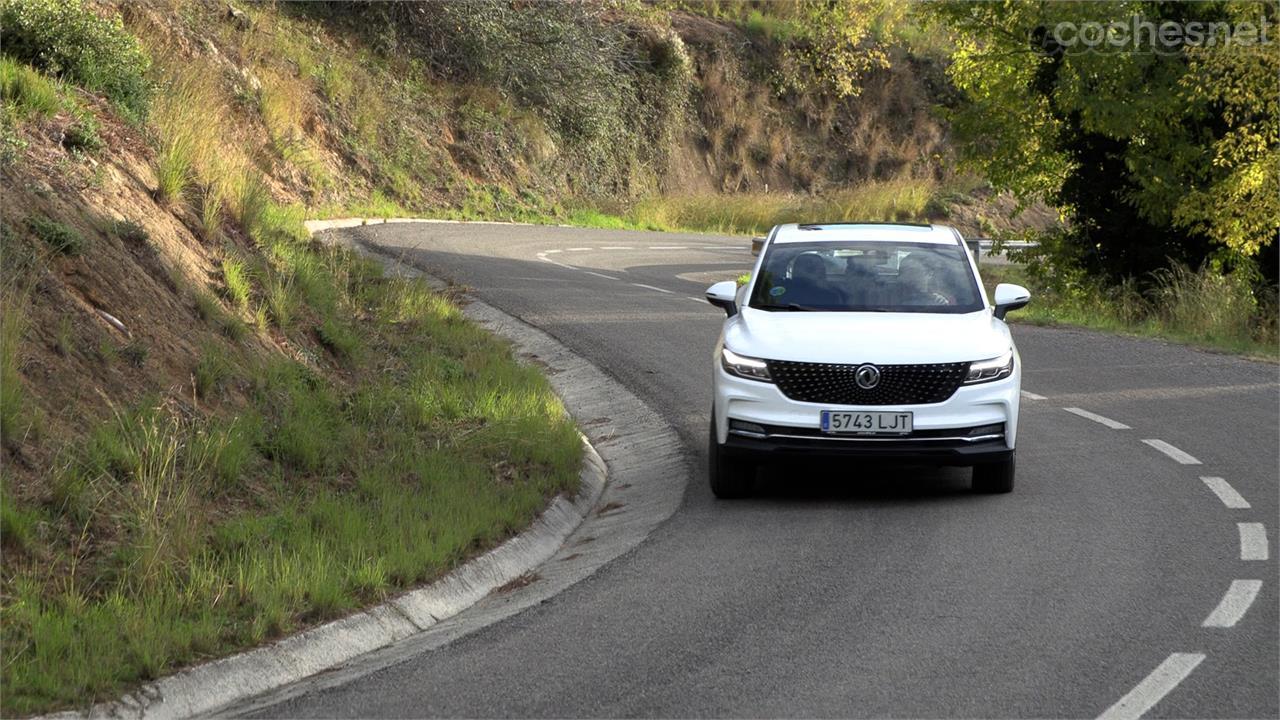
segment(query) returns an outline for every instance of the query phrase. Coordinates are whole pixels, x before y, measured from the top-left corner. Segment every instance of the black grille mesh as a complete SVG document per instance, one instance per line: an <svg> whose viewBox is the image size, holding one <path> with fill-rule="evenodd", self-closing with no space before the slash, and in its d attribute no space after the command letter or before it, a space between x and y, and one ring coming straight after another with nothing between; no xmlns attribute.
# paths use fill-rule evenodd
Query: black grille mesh
<svg viewBox="0 0 1280 720"><path fill-rule="evenodd" d="M860 364L830 364L767 360L768 369L779 389L790 399L798 401L842 405L888 405L940 403L951 397L960 385L967 372L969 363L922 364L912 365L878 365L880 379L877 386L867 391L858 387L855 381L855 373Z"/></svg>

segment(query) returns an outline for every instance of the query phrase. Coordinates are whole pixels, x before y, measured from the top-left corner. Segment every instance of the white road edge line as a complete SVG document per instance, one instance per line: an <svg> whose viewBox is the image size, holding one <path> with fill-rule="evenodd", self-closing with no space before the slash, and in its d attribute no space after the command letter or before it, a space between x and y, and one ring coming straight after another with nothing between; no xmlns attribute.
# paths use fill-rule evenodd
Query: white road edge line
<svg viewBox="0 0 1280 720"><path fill-rule="evenodd" d="M1250 509L1251 505L1223 478L1201 476L1200 479L1213 491L1226 507L1233 509Z"/></svg>
<svg viewBox="0 0 1280 720"><path fill-rule="evenodd" d="M1126 430L1131 429L1130 426L1100 415L1075 407L1065 407L1065 411L1089 420L1096 422L1114 430Z"/></svg>
<svg viewBox="0 0 1280 720"><path fill-rule="evenodd" d="M1237 524L1240 542L1240 559L1246 561L1269 560L1269 548L1267 540L1265 526L1259 522L1242 522Z"/></svg>
<svg viewBox="0 0 1280 720"><path fill-rule="evenodd" d="M549 263L563 268L570 269L578 269L573 266L558 262L547 257L545 255L539 254L538 257L539 259Z"/></svg>
<svg viewBox="0 0 1280 720"><path fill-rule="evenodd" d="M610 280L618 280L618 278L604 274L592 271L587 270L583 270L584 273L598 277Z"/></svg>
<svg viewBox="0 0 1280 720"><path fill-rule="evenodd" d="M1128 693L1099 716L1099 720L1136 720L1153 707L1193 671L1205 658L1204 653L1172 653L1153 671Z"/></svg>
<svg viewBox="0 0 1280 720"><path fill-rule="evenodd" d="M1237 580L1233 581L1218 605L1202 623L1202 627L1227 628L1234 627L1249 609L1256 598L1263 584L1262 580Z"/></svg>
<svg viewBox="0 0 1280 720"><path fill-rule="evenodd" d="M1046 396L1041 395L1024 390L1020 391L1022 398L1030 400L1043 400L1047 399Z"/></svg>
<svg viewBox="0 0 1280 720"><path fill-rule="evenodd" d="M1181 450L1162 440L1156 439L1143 439L1142 442L1164 454L1179 463L1185 465L1197 465L1202 464L1197 458Z"/></svg>
<svg viewBox="0 0 1280 720"><path fill-rule="evenodd" d="M643 284L639 283L629 283L634 286L651 290L667 294L676 294L672 291L661 288Z"/></svg>

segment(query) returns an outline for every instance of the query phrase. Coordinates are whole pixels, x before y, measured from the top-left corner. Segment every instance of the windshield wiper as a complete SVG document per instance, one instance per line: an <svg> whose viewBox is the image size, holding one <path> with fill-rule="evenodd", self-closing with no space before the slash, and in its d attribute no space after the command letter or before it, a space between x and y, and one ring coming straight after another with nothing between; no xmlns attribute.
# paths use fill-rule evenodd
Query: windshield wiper
<svg viewBox="0 0 1280 720"><path fill-rule="evenodd" d="M826 309L815 307L793 303L791 303L785 306L785 309L796 311L822 311Z"/></svg>

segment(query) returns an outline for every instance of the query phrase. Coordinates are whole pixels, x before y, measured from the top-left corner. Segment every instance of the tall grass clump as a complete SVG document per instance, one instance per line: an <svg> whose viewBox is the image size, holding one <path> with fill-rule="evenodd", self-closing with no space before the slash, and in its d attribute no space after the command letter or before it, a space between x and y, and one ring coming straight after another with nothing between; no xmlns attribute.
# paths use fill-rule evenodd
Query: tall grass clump
<svg viewBox="0 0 1280 720"><path fill-rule="evenodd" d="M1154 272L1154 286L1151 292L1154 315L1165 330L1173 334L1196 339L1210 344L1246 346L1252 342L1264 343L1274 339L1262 311L1265 304L1259 302L1258 293L1262 275L1248 263L1241 263L1230 271L1223 271L1207 264L1196 270L1180 263Z"/></svg>
<svg viewBox="0 0 1280 720"><path fill-rule="evenodd" d="M234 258L224 258L221 264L222 274L227 296L240 310L247 310L249 306L252 292L252 284L247 267L244 261Z"/></svg>
<svg viewBox="0 0 1280 720"><path fill-rule="evenodd" d="M272 203L270 193L260 174L253 167L245 166L230 179L231 186L232 210L235 218L242 228L252 237L257 238L264 219L264 217Z"/></svg>
<svg viewBox="0 0 1280 720"><path fill-rule="evenodd" d="M57 113L64 105L63 95L55 80L44 75L24 63L19 62L7 56L0 55L0 98L6 108L11 108L17 119L23 119L33 116L49 117Z"/></svg>
<svg viewBox="0 0 1280 720"><path fill-rule="evenodd" d="M157 199L177 202L185 199L188 189L203 175L212 176L221 165L221 127L224 113L217 88L201 66L191 67L174 63L162 80L151 118L157 130L160 144L156 159Z"/></svg>
<svg viewBox="0 0 1280 720"><path fill-rule="evenodd" d="M135 37L125 30L119 14L109 18L100 17L84 0L0 0L0 45L6 54L52 75L106 95L129 117L138 120L145 116L151 92L145 75L150 67L149 58Z"/></svg>

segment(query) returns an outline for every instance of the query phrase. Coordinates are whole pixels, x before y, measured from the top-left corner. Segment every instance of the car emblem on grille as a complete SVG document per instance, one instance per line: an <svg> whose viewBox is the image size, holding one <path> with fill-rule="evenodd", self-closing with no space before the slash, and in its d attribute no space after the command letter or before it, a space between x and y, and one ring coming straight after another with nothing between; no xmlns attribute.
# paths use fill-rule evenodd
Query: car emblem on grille
<svg viewBox="0 0 1280 720"><path fill-rule="evenodd" d="M858 387L865 390L870 390L875 388L878 384L880 380L880 371L876 366L869 364L865 364L858 367L855 372L855 381Z"/></svg>

